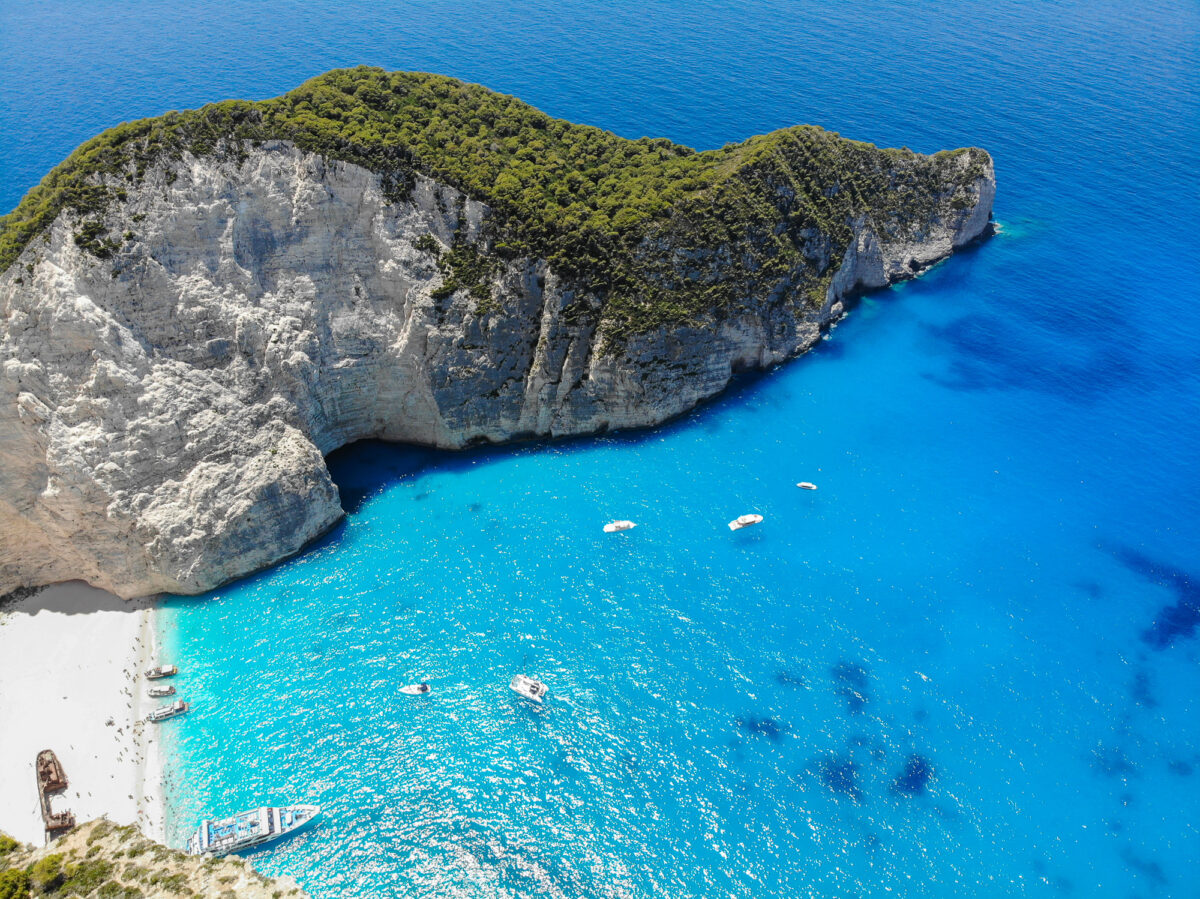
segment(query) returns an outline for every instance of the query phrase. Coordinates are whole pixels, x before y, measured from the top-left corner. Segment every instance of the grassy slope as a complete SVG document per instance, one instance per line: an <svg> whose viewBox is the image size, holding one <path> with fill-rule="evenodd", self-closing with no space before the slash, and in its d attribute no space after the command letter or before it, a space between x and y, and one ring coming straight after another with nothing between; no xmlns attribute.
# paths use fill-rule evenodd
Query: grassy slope
<svg viewBox="0 0 1200 899"><path fill-rule="evenodd" d="M299 888L263 877L238 858L217 859L191 857L146 839L132 826L119 827L102 819L87 823L55 841L50 847L33 850L0 833L0 899L70 899L76 897L111 899L198 899L203 895L224 899L306 899L307 895Z"/></svg>
<svg viewBox="0 0 1200 899"><path fill-rule="evenodd" d="M278 98L257 102L231 101L116 126L83 145L44 178L0 224L0 273L66 208L77 214L76 243L102 259L119 253L125 236L108 234L101 215L164 156L245 154L246 141L284 139L329 158L356 163L381 174L389 197L400 200L418 171L488 203L498 214L490 252L499 259L524 255L548 259L555 269L605 297L607 318L629 333L736 301L740 293L805 263L798 233L814 227L832 238L835 252L844 248L852 218L864 214L904 225L918 220L949 182L959 206L970 203L969 187L987 159L983 151L965 150L922 158L905 150L882 150L809 126L789 128L702 154L664 139L626 140L604 130L553 119L517 99L442 76L361 68L331 71ZM710 248L733 245L741 267L715 278L683 279L645 253L648 240L666 235L673 246ZM951 159L971 152L970 179ZM446 268L452 279L469 288L457 270ZM476 281L487 265L468 265ZM814 289L825 272L813 269Z"/></svg>

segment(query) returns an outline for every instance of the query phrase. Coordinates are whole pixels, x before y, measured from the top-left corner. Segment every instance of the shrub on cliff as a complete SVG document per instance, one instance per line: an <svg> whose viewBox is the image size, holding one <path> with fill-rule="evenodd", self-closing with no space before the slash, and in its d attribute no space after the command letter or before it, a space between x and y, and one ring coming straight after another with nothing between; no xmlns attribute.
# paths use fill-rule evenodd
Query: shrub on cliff
<svg viewBox="0 0 1200 899"><path fill-rule="evenodd" d="M642 329L735 303L764 278L778 279L804 266L803 235L820 232L843 250L855 218L881 216L880 228L896 229L920 218L949 189L965 209L982 165L963 174L954 153L921 158L906 150L882 150L809 126L797 126L700 154L662 138L629 140L603 130L554 119L512 97L443 76L360 67L328 72L277 98L256 102L230 101L117 126L79 147L0 221L0 272L12 264L27 244L65 208L78 216L77 244L101 259L119 252L122 241L105 234L102 214L161 159L216 155L238 160L256 143L283 139L330 159L355 163L380 174L389 199L402 199L418 171L487 203L496 212L488 246L499 259L527 256L546 259L560 272L609 300L605 313L617 332ZM737 247L733 265L716 277L688 277L653 252L663 233L674 246ZM826 272L815 262L805 277L818 287ZM448 260L456 271L471 260ZM468 273L461 286L479 283Z"/></svg>

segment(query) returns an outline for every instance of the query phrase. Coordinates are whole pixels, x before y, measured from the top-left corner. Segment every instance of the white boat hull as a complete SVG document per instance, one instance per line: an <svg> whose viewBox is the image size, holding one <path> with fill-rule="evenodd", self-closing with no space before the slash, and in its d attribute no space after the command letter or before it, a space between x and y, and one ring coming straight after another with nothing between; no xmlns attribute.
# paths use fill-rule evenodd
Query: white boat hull
<svg viewBox="0 0 1200 899"><path fill-rule="evenodd" d="M548 691L546 685L537 680L522 674L516 674L510 683L510 688L523 698L541 704Z"/></svg>
<svg viewBox="0 0 1200 899"><path fill-rule="evenodd" d="M617 520L609 523L603 526L604 533L612 533L621 532L633 529L637 526L634 522L627 520Z"/></svg>
<svg viewBox="0 0 1200 899"><path fill-rule="evenodd" d="M756 514L746 514L728 523L728 526L731 531L739 530L759 523L763 521L763 516Z"/></svg>
<svg viewBox="0 0 1200 899"><path fill-rule="evenodd" d="M321 816L318 806L288 806L284 807L262 807L224 819L203 821L187 842L186 850L189 854L221 856L250 850L296 834L307 828Z"/></svg>

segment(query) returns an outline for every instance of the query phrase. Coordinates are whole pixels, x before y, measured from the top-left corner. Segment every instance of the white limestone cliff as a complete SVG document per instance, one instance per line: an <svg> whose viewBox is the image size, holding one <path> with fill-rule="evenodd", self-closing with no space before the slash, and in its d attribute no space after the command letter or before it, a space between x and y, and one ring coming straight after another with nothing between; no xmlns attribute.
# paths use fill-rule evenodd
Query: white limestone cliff
<svg viewBox="0 0 1200 899"><path fill-rule="evenodd" d="M406 202L388 202L376 174L275 142L250 150L242 161L191 157L153 169L105 219L110 233L126 235L118 257L98 260L75 245L72 217L63 213L0 278L0 595L14 588L77 578L124 596L203 591L293 554L343 514L322 456L347 442L369 437L449 448L532 437L554 437L657 424L720 392L738 368L769 366L808 350L856 292L905 278L979 236L987 229L995 186L989 162L969 208L940 207L916 236L885 238L861 221L820 308L793 304L784 284L770 296L750 298L737 314L634 336L618 351L604 351L603 319L574 312L598 304L537 259L510 263L492 281L501 310L482 314L467 290L435 300L442 276L424 234L449 247L457 229L469 241L483 241L488 207L421 176Z"/></svg>

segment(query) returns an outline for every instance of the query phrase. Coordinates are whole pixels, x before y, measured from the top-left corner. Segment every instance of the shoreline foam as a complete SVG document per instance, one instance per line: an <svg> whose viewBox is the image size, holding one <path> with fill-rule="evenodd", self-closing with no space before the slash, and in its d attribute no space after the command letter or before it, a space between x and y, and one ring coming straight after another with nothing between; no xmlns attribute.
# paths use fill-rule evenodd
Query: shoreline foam
<svg viewBox="0 0 1200 899"><path fill-rule="evenodd" d="M0 607L0 830L22 841L40 846L44 841L33 763L40 749L53 749L64 766L70 786L55 802L56 810L71 809L80 823L103 816L119 824L136 824L146 836L161 842L164 836L163 772L158 733L141 720L154 702L147 697L141 674L156 652L156 599L125 600L78 582L54 585Z"/></svg>

